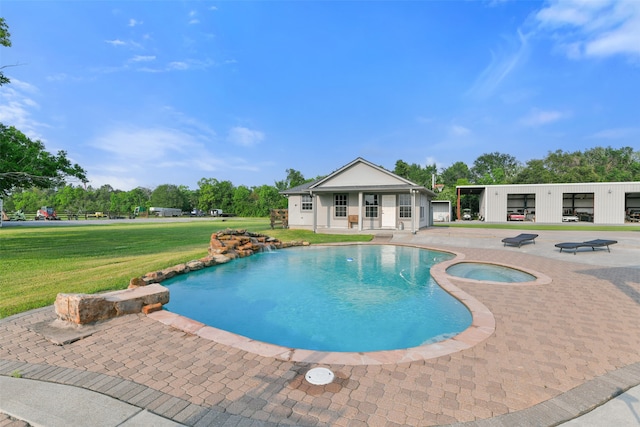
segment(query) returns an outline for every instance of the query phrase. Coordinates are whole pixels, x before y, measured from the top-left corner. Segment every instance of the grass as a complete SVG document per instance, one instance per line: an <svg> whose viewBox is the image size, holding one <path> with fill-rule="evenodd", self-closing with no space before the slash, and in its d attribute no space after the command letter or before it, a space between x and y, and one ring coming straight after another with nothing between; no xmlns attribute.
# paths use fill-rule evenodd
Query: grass
<svg viewBox="0 0 640 427"><path fill-rule="evenodd" d="M205 256L212 233L228 228L242 229L270 235L283 241L304 240L313 244L335 242L371 240L372 235L351 235L317 234L303 230L278 229L270 230L268 219L234 219L223 221L162 222L158 223L148 222L113 224L61 226L5 227L0 229L0 256L2 271L0 278L0 318L32 309L52 304L58 293L92 293L126 288L131 278Z"/></svg>

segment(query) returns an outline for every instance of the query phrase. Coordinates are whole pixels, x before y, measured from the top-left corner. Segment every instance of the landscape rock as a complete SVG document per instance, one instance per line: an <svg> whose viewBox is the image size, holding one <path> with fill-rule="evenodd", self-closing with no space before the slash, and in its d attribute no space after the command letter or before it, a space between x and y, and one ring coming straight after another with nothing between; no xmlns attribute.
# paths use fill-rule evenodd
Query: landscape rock
<svg viewBox="0 0 640 427"><path fill-rule="evenodd" d="M58 319L79 324L87 324L127 314L140 313L144 305L158 304L162 305L169 302L169 290L165 287L157 284L95 295L58 293L54 306Z"/></svg>
<svg viewBox="0 0 640 427"><path fill-rule="evenodd" d="M158 271L150 272L141 277L135 277L130 280L128 289L95 295L58 293L54 306L59 320L79 324L87 324L123 315L142 312L147 314L161 309L163 305L169 302L169 290L158 283L173 277L219 264L223 264L240 257L250 256L260 251L284 248L295 246L309 246L308 242L297 241L284 243L275 238L257 233L252 233L245 230L237 230L227 229L211 235L207 256Z"/></svg>

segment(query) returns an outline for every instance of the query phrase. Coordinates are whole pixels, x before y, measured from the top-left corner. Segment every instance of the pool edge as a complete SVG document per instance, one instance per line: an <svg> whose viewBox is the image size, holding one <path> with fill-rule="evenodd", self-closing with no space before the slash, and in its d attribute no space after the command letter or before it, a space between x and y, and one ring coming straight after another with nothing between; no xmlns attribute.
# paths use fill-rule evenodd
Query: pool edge
<svg viewBox="0 0 640 427"><path fill-rule="evenodd" d="M405 349L387 350L371 352L330 352L289 348L256 340L207 325L178 314L164 310L148 314L149 318L185 332L225 345L265 357L271 357L286 361L306 363L318 363L348 365L376 365L404 363L432 359L468 349L482 342L491 336L495 330L495 318L488 308L478 300L454 285L449 278L442 266L464 260L465 254L448 250L434 249L422 245L408 244L384 243L383 245L405 246L435 250L453 254L455 258L437 264L431 267L431 275L444 290L464 304L471 311L472 323L468 328L450 339Z"/></svg>

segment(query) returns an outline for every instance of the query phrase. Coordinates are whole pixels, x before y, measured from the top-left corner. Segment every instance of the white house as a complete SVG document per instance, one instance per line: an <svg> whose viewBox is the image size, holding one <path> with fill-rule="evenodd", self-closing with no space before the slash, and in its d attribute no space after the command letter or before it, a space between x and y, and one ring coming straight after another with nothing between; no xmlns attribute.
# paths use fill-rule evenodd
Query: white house
<svg viewBox="0 0 640 427"><path fill-rule="evenodd" d="M406 230L414 232L421 228L432 225L433 220L430 203L435 193L425 187L418 185L364 159L358 158L322 179L280 192L288 197L288 223L291 228L311 229L315 232L323 230Z"/></svg>

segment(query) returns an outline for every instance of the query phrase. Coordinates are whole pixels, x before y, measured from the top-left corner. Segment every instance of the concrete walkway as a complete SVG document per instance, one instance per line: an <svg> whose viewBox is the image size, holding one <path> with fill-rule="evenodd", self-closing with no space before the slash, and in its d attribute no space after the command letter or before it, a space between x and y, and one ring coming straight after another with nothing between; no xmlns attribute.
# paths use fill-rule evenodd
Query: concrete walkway
<svg viewBox="0 0 640 427"><path fill-rule="evenodd" d="M82 388L49 382L0 376L0 426L24 426L61 427L90 425L94 427L136 427L141 426L168 427L184 425L152 413L145 409L103 394ZM561 424L567 427L602 427L606 426L631 427L640 425L640 386L635 386L583 415ZM485 421L472 423L478 426L502 426L545 425L543 419L553 415L538 411L534 414L518 414L498 417ZM240 419L231 420L225 417L224 421L225 425L250 424ZM557 405L556 411L567 410L567 405L559 405L560 398L557 402L547 402L547 406ZM220 425L211 416L209 425ZM568 395L564 395L564 401L572 400ZM195 425L208 425L200 422Z"/></svg>
<svg viewBox="0 0 640 427"><path fill-rule="evenodd" d="M146 410L99 393L78 387L29 379L0 376L0 412L7 414L18 420L22 420L33 426L61 427L90 425L94 427L110 427L121 426L125 427L146 426L169 427L181 425Z"/></svg>
<svg viewBox="0 0 640 427"><path fill-rule="evenodd" d="M504 248L499 239L514 235L519 231L435 228L416 234L396 233L390 242L462 252L466 260L497 261L541 271L553 278L552 284L536 287L489 286L461 281L455 284L485 303L496 317L496 333L484 342L455 354L419 362L377 366L328 366L337 373L335 383L322 387L305 384L304 372L318 363L298 363L258 356L172 328L141 315L126 316L98 325L92 336L61 346L50 344L38 331L54 318L51 306L0 320L0 414L0 426L102 425L106 426L187 425L398 426L402 425L517 426L640 426L640 239L636 232L604 233L542 231L535 244ZM591 240L597 237L618 240L610 252L600 250L561 254L553 246L557 242Z"/></svg>

